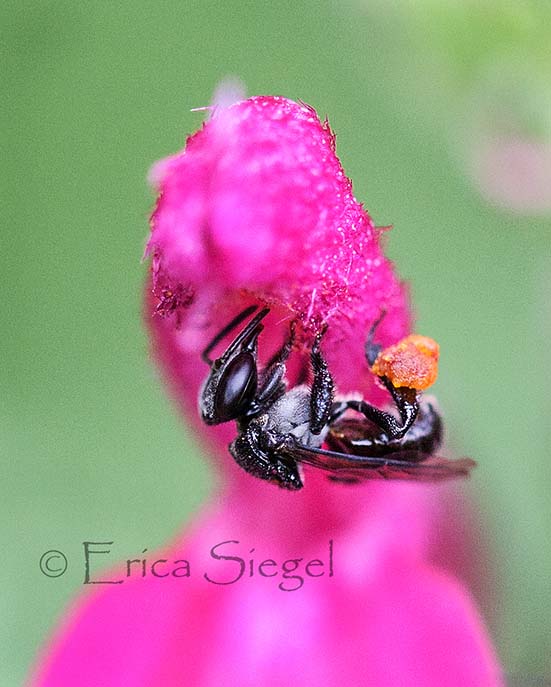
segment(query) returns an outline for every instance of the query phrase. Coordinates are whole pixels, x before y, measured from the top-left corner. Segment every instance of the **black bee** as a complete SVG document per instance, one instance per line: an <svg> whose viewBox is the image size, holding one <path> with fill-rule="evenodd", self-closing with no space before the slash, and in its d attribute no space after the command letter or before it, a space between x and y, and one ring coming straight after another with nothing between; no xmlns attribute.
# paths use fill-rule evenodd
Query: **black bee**
<svg viewBox="0 0 551 687"><path fill-rule="evenodd" d="M375 478L435 481L468 475L475 462L469 459L451 460L435 456L442 439L442 420L434 404L427 400L420 400L418 390L407 386L398 386L385 374L377 375L392 396L399 417L360 400L335 400L333 379L320 347L325 328L315 337L310 356L313 378L311 387L301 384L288 390L285 380L286 362L292 350L295 334L295 322L291 324L289 337L260 372L257 364L258 340L270 308L263 308L252 317L219 358L211 360L210 353L227 335L259 309L254 305L244 310L216 335L202 353L202 359L211 369L201 391L199 402L202 418L208 426L236 420L238 435L228 448L239 465L251 474L291 490L303 488L301 464L305 463L329 473L329 478L343 482L356 482ZM373 367L383 348L372 340L380 318L369 331L366 347L367 362ZM356 417L350 417L349 410L355 411Z"/></svg>

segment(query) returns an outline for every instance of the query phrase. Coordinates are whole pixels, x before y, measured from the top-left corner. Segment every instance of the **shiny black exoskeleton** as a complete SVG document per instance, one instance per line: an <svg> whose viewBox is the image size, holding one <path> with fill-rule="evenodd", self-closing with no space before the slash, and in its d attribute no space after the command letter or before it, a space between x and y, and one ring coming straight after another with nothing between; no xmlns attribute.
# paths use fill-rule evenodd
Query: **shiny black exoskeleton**
<svg viewBox="0 0 551 687"><path fill-rule="evenodd" d="M200 395L200 411L205 424L213 425L235 420L239 434L228 449L238 464L254 476L274 482L285 488L295 490L303 487L301 464L306 463L328 472L331 478L343 482L353 482L381 477L432 481L467 475L474 462L468 459L453 461L432 455L441 443L442 421L434 405L427 401L420 402L412 389L395 389L385 378L380 378L392 395L399 417L375 407L362 400L334 400L334 383L320 347L325 328L315 338L310 355L313 378L311 387L302 384L287 390L285 379L286 362L292 351L296 324L291 324L289 337L260 372L258 368L258 339L270 309L264 308L252 317L219 358L212 360L209 354L228 334L258 310L258 306L250 306L238 315L208 344L201 357L211 368ZM370 365L379 348L372 340L376 323L369 334L366 355ZM356 419L345 414L350 410L362 416ZM325 442L329 449L321 448Z"/></svg>

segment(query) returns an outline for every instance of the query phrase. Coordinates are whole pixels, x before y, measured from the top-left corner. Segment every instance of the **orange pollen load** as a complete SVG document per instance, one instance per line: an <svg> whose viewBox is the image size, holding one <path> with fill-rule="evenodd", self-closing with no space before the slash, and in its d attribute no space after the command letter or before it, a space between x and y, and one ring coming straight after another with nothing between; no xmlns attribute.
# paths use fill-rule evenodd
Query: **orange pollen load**
<svg viewBox="0 0 551 687"><path fill-rule="evenodd" d="M371 369L376 376L388 378L395 388L406 387L421 391L431 386L437 380L438 370L439 346L437 342L430 338L419 335L412 334L393 345L381 351Z"/></svg>

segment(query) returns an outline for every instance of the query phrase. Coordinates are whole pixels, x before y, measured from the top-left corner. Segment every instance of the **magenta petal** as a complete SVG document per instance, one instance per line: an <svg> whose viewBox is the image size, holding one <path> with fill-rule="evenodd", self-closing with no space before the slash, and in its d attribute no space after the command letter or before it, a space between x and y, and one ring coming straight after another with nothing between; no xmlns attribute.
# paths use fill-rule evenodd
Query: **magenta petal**
<svg viewBox="0 0 551 687"><path fill-rule="evenodd" d="M376 482L348 488L306 468L304 489L295 494L248 476L229 456L226 446L235 434L235 427L201 428L226 477L215 508L198 519L185 539L158 557L189 559L191 567L190 579L131 578L121 585L94 590L76 606L47 653L32 684L37 687L147 685L210 687L228 686L340 685L497 687L503 683L485 632L468 596L452 578L425 563L439 491L428 487ZM208 340L246 304L265 301L272 309L261 337L261 357L264 361L285 337L291 317L301 321L299 345L287 372L291 385L297 376L297 358L308 359L308 343L324 321L330 325L322 344L340 393L355 391L377 402L383 399L365 363L364 342L367 329L384 307L388 311L379 333L384 344L395 341L408 332L410 315L405 291L379 247L379 232L357 199L336 155L334 135L309 106L274 97L257 97L215 112L215 116L188 141L184 151L156 165L152 177L160 190L147 251L152 257L152 292L146 300L146 317L152 331L153 349L178 404L195 421L198 390L207 370L198 355ZM281 577L247 576L231 585L215 586L202 577L213 565L210 548L227 540L240 541L240 556L258 561L327 558L330 540L334 546L334 577L309 578L295 592L280 589ZM231 574L231 562L217 562L216 575Z"/></svg>
<svg viewBox="0 0 551 687"><path fill-rule="evenodd" d="M435 491L385 483L373 485L368 498L357 499L358 492L346 490L349 503L354 505L353 518L345 508L329 523L327 503L293 505L296 495L270 503L271 484L266 486L264 506L253 513L244 490L226 497L217 508L199 519L183 542L149 558L186 559L191 562L191 576L183 579L132 578L120 586L104 588L81 601L51 647L32 686L51 687L78 684L83 687L121 685L252 686L314 685L449 686L497 687L502 684L499 669L478 616L462 587L448 576L424 564L420 557L425 537L426 497ZM283 578L244 577L230 586L216 586L203 579L204 572L217 581L233 579L236 564L212 560L210 548L220 542L237 539L239 555L261 561L270 557L279 563L295 557L328 559L328 539L334 539L334 577L306 578L301 589L285 592L278 588Z"/></svg>
<svg viewBox="0 0 551 687"><path fill-rule="evenodd" d="M353 195L351 186L334 151L335 137L326 123L321 123L312 107L275 97L255 97L222 110L188 141L185 150L156 166L154 175L161 193L152 220L152 234L146 251L157 259L155 281L192 285L198 291L206 290L218 296L232 290L246 290L271 302L277 302L299 314L305 322L335 319L341 325L352 318L356 327L362 326L385 305L397 308L402 292L380 250L373 222Z"/></svg>
<svg viewBox="0 0 551 687"><path fill-rule="evenodd" d="M490 687L502 684L497 665L473 605L458 584L394 546L387 547L375 531L363 524L363 533L343 532L335 542L335 577L308 579L298 591L285 592L276 587L282 578L245 577L233 585L216 587L203 579L204 570L217 580L233 578L234 563L224 571L219 561L214 564L208 553L212 544L229 538L256 544L255 559L274 558L280 562L293 553L285 542L263 542L261 531L249 531L250 523L233 517L226 505L200 522L185 544L163 554L167 559L188 558L193 565L190 579L133 579L117 587L109 587L83 601L55 643L34 685L53 687L77 684L81 687L133 685L262 686L315 685L439 686ZM299 554L327 559L327 543L317 538ZM376 518L375 524L384 528L393 526ZM249 544L242 547L241 553L248 556Z"/></svg>

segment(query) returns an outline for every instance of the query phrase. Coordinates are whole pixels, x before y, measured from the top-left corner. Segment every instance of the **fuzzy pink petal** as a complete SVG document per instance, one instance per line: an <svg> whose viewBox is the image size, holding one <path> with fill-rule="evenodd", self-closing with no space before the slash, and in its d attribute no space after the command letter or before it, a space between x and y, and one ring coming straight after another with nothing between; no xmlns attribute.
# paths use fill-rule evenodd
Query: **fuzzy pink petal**
<svg viewBox="0 0 551 687"><path fill-rule="evenodd" d="M78 684L82 687L133 685L255 686L280 687L292 683L299 686L319 685L436 686L488 687L502 684L499 671L479 619L464 591L445 575L412 558L409 552L380 545L389 538L378 534L376 526L396 531L397 523L384 523L377 516L370 529L364 521L360 532L341 532L335 543L335 577L307 578L301 589L284 593L277 586L283 578L244 577L230 586L214 586L201 577L205 570L215 580L233 579L235 564L223 566L207 554L214 543L231 539L255 544L254 559L274 558L279 562L297 555L327 560L327 542L316 538L298 550L287 542L262 540L261 532L246 518L232 516L226 505L200 520L184 544L162 554L171 560L183 557L191 561L192 573L190 579L133 578L120 586L103 589L81 603L57 641L34 684L49 687ZM240 555L249 556L250 545L238 549Z"/></svg>
<svg viewBox="0 0 551 687"><path fill-rule="evenodd" d="M201 307L186 314L185 335L194 339L188 346L196 348L207 311L218 327L227 315L228 301L246 293L285 309L288 315L298 315L308 328L327 320L332 326L333 340L349 340L351 332L363 332L385 306L388 311L381 334L397 338L406 330L409 321L404 292L378 245L379 232L356 198L334 150L335 138L326 122L322 124L310 107L281 98L258 97L243 101L221 111L187 142L185 150L163 162L159 174L161 195L152 218L152 234L146 251L154 256L154 284L158 294L163 286L187 288L196 293ZM357 370L365 369L361 341L351 349L350 372L342 369L342 384L357 379Z"/></svg>
<svg viewBox="0 0 551 687"><path fill-rule="evenodd" d="M199 519L183 542L171 551L192 563L191 579L140 579L97 591L81 602L56 640L34 683L43 687L70 685L195 685L349 685L467 685L493 687L502 683L483 629L468 597L452 579L423 564L437 491L433 487L375 482L346 488L313 470L305 469L305 489L293 494L254 478L239 469L226 451L235 427L199 427L224 473L216 507ZM300 320L299 344L288 367L289 384L294 383L315 331L325 322L330 325L322 344L340 393L356 391L378 403L384 400L367 368L363 349L366 332L383 307L388 311L379 333L385 345L409 332L409 312L405 290L379 248L379 231L355 197L335 152L335 136L310 107L277 97L256 97L219 110L187 143L185 150L157 165L153 177L160 190L147 251L152 257L152 285L146 301L146 317L151 326L153 349L177 402L196 423L198 391L207 371L199 352L216 332L247 304L265 302L272 308L260 341L260 360L266 360L287 334L291 317ZM256 559L321 558L331 539L335 548L335 576L307 580L301 589L289 593L277 588L278 580L256 576L217 588L201 576L212 564L209 548L225 540L239 540L245 557L252 548Z"/></svg>

